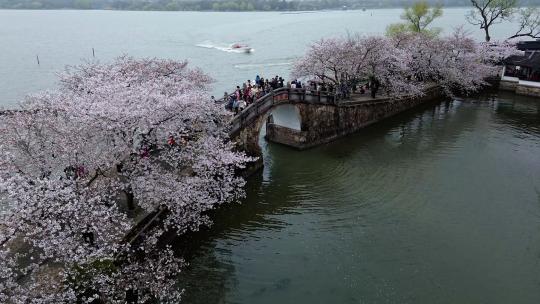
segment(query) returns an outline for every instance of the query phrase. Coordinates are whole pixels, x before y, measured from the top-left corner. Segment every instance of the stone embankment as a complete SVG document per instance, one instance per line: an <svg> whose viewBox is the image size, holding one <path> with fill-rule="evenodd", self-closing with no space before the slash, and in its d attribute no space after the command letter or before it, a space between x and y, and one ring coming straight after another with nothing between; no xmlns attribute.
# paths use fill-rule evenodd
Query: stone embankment
<svg viewBox="0 0 540 304"><path fill-rule="evenodd" d="M500 82L499 86L500 90L511 91L519 95L536 97L540 97L540 83L536 82L528 81L524 81L519 79L515 77L504 77Z"/></svg>

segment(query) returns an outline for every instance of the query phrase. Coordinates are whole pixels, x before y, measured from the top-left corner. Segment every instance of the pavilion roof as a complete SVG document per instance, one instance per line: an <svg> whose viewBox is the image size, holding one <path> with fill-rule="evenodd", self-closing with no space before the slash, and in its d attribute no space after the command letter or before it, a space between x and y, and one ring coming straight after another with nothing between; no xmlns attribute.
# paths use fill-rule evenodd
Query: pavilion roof
<svg viewBox="0 0 540 304"><path fill-rule="evenodd" d="M540 52L528 52L524 55L518 56L512 56L506 59L505 62L508 65L522 66L526 67L535 68L539 68L540 70Z"/></svg>
<svg viewBox="0 0 540 304"><path fill-rule="evenodd" d="M521 41L517 43L517 48L522 51L529 51L540 50L540 40L537 40L533 41Z"/></svg>

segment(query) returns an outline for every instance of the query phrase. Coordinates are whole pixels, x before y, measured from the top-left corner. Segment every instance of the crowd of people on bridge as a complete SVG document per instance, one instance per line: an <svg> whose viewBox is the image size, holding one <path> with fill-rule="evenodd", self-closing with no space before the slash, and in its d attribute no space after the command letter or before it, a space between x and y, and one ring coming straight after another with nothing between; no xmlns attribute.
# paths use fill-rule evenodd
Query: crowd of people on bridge
<svg viewBox="0 0 540 304"><path fill-rule="evenodd" d="M300 89L310 90L316 92L327 92L335 94L339 94L343 98L349 98L351 93L358 93L362 95L370 91L373 99L374 94L377 90L379 85L378 81L370 81L363 85L354 84L350 85L344 83L338 86L320 81L311 80L306 85L297 79L286 82L284 78L280 76L276 76L271 78L266 78L256 75L255 80L248 80L241 85L243 86L238 85L232 94L225 91L222 100L217 100L212 95L212 101L217 102L224 102L225 108L237 114L264 96L279 88Z"/></svg>
<svg viewBox="0 0 540 304"><path fill-rule="evenodd" d="M241 85L243 86L238 85L232 94L225 92L222 100L225 104L225 107L237 114L251 104L255 102L265 95L277 89L285 87L290 88L302 88L302 83L297 80L285 83L285 79L283 77L277 76L270 78L264 78L258 75L257 74L254 81L248 80Z"/></svg>

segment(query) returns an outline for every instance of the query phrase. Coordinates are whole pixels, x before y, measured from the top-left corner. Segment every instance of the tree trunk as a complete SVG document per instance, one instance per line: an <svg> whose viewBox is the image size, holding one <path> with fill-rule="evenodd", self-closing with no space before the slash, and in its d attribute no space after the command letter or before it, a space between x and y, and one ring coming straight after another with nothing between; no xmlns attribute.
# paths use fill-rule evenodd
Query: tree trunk
<svg viewBox="0 0 540 304"><path fill-rule="evenodd" d="M129 190L125 191L127 202L127 206L129 210L133 210L135 209L134 198L133 191L132 193L131 189L127 189Z"/></svg>
<svg viewBox="0 0 540 304"><path fill-rule="evenodd" d="M491 38L489 32L489 28L487 27L484 28L485 32L485 36L486 42L490 42Z"/></svg>

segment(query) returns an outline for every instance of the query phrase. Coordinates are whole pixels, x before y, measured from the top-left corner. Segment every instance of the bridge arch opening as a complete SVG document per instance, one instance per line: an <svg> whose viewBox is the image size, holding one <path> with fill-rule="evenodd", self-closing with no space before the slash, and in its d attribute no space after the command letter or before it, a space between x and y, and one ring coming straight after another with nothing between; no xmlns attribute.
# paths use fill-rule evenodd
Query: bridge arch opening
<svg viewBox="0 0 540 304"><path fill-rule="evenodd" d="M274 124L296 130L301 131L301 119L300 112L297 106L292 104L282 104L284 105L279 105L273 108L270 112L272 119Z"/></svg>
<svg viewBox="0 0 540 304"><path fill-rule="evenodd" d="M282 148L277 145L268 145L266 138L268 138L273 142L281 143L289 146L301 148L307 141L308 131L304 128L309 128L303 119L307 113L306 110L309 105L335 105L337 99L334 95L298 89L279 88L261 98L234 117L231 121L229 134L236 144L237 149L245 151L247 155L257 157L257 161L249 165L248 172L263 167L269 157L271 149L278 151Z"/></svg>
<svg viewBox="0 0 540 304"><path fill-rule="evenodd" d="M268 180L273 161L272 154L281 152L282 147L277 147L278 144L272 144L266 137L268 124L271 123L278 126L300 131L301 129L301 117L300 112L297 106L293 104L282 104L273 108L260 118L260 123L258 129L258 136L257 140L262 160L264 170L263 171L263 180Z"/></svg>
<svg viewBox="0 0 540 304"><path fill-rule="evenodd" d="M258 138L257 140L263 156L265 156L269 153L268 149L268 145L269 141L266 138L267 128L269 123L283 127L299 131L301 130L301 117L300 112L297 106L292 104L283 104L277 106L273 108L260 118L260 122L258 127Z"/></svg>

